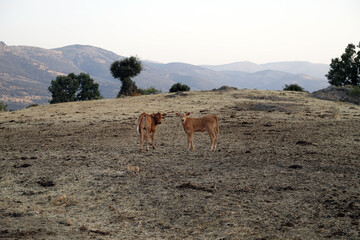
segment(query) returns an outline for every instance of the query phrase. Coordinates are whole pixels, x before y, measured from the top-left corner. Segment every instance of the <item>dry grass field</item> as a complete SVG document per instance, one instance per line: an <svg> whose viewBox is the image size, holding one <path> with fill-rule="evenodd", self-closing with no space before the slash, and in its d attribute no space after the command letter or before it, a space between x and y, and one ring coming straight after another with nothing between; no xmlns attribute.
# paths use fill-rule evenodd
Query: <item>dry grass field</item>
<svg viewBox="0 0 360 240"><path fill-rule="evenodd" d="M165 94L40 106L13 112L0 113L0 239L360 239L360 106L311 98L308 93L249 90L191 92L184 94ZM187 139L175 112L191 112L191 117L198 117L208 114L216 114L220 121L220 134L217 152L210 152L210 139L206 133L195 133L194 139L195 151L187 152ZM157 149L139 153L139 138L136 131L137 117L143 112L159 112L169 114L157 129L156 135Z"/></svg>

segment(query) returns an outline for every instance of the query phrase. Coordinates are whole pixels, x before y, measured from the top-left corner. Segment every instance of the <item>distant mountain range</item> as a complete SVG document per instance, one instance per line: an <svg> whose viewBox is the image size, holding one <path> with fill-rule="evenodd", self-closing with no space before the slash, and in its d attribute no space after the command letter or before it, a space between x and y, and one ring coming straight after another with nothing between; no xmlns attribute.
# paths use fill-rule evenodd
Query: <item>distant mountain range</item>
<svg viewBox="0 0 360 240"><path fill-rule="evenodd" d="M19 109L34 103L45 104L50 100L51 96L47 89L50 85L51 80L55 79L57 75L66 75L72 72L77 74L81 72L89 73L94 80L99 83L102 95L106 98L115 98L121 86L120 80L112 78L109 68L111 63L124 57L100 48L84 45L74 45L53 49L48 49L26 46L9 46L0 41L0 100L8 104L9 109ZM263 64L257 64L249 62L239 62L215 66L207 65L199 66L183 63L171 63L165 64L148 61L143 61L144 71L138 76L133 79L140 88L154 87L166 93L174 83L179 82L189 85L192 90L207 90L226 85L239 88L281 90L285 84L297 83L308 91L314 91L327 87L328 85L325 75L330 67L325 64L315 64L307 62L282 62Z"/></svg>
<svg viewBox="0 0 360 240"><path fill-rule="evenodd" d="M329 65L323 64L316 64L308 62L300 61L284 62L280 62L261 64L256 64L251 62L243 61L244 62L239 62L222 65L218 65L214 66L210 65L204 65L202 66L216 71L239 71L251 73L258 72L266 70L272 70L285 72L290 73L297 75L297 74L308 75L317 78L325 78L325 74L329 71Z"/></svg>

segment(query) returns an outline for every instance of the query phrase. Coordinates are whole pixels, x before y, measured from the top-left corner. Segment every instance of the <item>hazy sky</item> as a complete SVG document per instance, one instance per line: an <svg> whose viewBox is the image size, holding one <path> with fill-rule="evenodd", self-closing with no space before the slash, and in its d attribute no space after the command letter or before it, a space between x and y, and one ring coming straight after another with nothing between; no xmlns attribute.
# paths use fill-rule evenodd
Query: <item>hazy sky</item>
<svg viewBox="0 0 360 240"><path fill-rule="evenodd" d="M7 45L22 45L35 46L49 49L75 44L91 45L103 48L124 56L137 55L140 59L158 61L163 63L174 62L184 62L194 64L222 64L239 61L251 61L259 64L280 61L306 61L329 64L331 59L341 55L349 42L358 45L360 38L360 0L194 0L69 0L0 0L0 41L4 41Z"/></svg>

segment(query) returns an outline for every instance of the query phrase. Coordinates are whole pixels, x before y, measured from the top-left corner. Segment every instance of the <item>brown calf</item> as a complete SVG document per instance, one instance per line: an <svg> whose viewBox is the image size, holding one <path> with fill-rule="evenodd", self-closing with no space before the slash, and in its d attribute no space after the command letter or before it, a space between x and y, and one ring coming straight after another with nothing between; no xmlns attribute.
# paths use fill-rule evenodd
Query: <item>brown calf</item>
<svg viewBox="0 0 360 240"><path fill-rule="evenodd" d="M164 116L166 116L166 114L162 114L158 112L159 113L148 115L150 114L143 113L139 116L137 130L140 135L140 151L142 151L144 143L144 139L146 136L146 150L149 151L149 143L150 133L152 133L152 146L154 150L155 148L155 130L157 126L157 125L161 124L162 118Z"/></svg>
<svg viewBox="0 0 360 240"><path fill-rule="evenodd" d="M219 122L218 117L214 115L210 115L199 118L194 118L186 117L191 114L190 113L184 114L186 113L176 113L176 116L180 117L182 125L188 137L188 150L192 149L193 150L194 150L193 139L193 133L196 132L202 132L206 131L210 134L211 144L210 151L215 151L216 149L217 142L219 133Z"/></svg>

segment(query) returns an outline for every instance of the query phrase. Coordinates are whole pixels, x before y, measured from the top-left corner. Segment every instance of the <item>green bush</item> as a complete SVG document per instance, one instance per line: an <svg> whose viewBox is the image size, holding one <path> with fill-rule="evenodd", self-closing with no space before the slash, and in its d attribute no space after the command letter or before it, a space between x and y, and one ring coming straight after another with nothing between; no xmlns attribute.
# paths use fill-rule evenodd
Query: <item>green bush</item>
<svg viewBox="0 0 360 240"><path fill-rule="evenodd" d="M8 111L7 108L7 104L6 104L2 102L0 102L0 112L4 112Z"/></svg>
<svg viewBox="0 0 360 240"><path fill-rule="evenodd" d="M285 91L301 91L301 92L305 90L300 86L297 84L291 84L289 85L285 84L285 87L282 89Z"/></svg>
<svg viewBox="0 0 360 240"><path fill-rule="evenodd" d="M153 87L149 87L151 88L143 89L137 89L139 93L141 93L143 95L148 95L157 94L161 93L161 90L158 90Z"/></svg>
<svg viewBox="0 0 360 240"><path fill-rule="evenodd" d="M170 89L169 92L177 92L186 91L190 91L190 87L184 84L178 83L174 84Z"/></svg>
<svg viewBox="0 0 360 240"><path fill-rule="evenodd" d="M355 86L351 88L350 89L350 96L360 98L360 86Z"/></svg>

